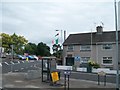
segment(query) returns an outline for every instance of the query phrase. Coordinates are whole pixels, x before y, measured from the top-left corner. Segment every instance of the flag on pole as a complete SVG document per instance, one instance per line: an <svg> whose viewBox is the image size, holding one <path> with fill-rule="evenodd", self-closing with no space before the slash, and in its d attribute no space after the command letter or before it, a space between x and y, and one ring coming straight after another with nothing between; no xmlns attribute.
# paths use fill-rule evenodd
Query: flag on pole
<svg viewBox="0 0 120 90"><path fill-rule="evenodd" d="M56 44L58 44L58 38L54 41L56 41Z"/></svg>
<svg viewBox="0 0 120 90"><path fill-rule="evenodd" d="M52 40L52 44L54 45L54 40Z"/></svg>
<svg viewBox="0 0 120 90"><path fill-rule="evenodd" d="M58 32L55 36L55 37L59 35L59 34Z"/></svg>

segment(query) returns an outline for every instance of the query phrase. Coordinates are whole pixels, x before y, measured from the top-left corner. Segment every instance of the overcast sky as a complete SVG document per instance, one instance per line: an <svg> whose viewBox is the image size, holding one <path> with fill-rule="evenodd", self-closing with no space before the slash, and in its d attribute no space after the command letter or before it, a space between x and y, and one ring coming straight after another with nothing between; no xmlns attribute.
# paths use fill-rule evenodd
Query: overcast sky
<svg viewBox="0 0 120 90"><path fill-rule="evenodd" d="M31 42L36 43L43 42L50 46L52 45L52 40L54 40L57 32L54 30L66 30L67 34L67 37L69 34L76 33L83 33L88 32L95 31L95 26L97 25L101 25L101 22L104 23L104 30L115 30L114 19L114 0L92 0L92 2L87 2L91 0L25 0L4 0L0 5L0 19L1 17L2 21L0 21L0 26L2 26L2 32L4 32L10 34L17 33L15 34L22 35ZM61 35L58 37L61 38ZM120 0L116 0L118 1Z"/></svg>

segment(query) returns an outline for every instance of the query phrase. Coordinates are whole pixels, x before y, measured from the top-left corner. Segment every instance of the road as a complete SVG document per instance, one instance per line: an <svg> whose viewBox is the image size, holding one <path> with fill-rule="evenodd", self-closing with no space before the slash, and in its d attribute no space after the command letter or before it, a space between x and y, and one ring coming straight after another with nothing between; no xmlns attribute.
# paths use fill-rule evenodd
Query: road
<svg viewBox="0 0 120 90"><path fill-rule="evenodd" d="M27 72L29 70L35 70L41 68L41 61L32 61L34 60L29 61L15 60L14 61L10 61L4 62L4 61L0 64L2 64L2 73L15 72Z"/></svg>
<svg viewBox="0 0 120 90"><path fill-rule="evenodd" d="M0 65L1 67L2 65L2 73L7 73L12 71L13 72L27 72L29 70L36 70L41 68L41 60L37 61L33 60L27 61L16 60L12 61L11 62L9 61L3 61ZM96 81L98 80L98 75L94 73L90 73L76 72L72 71L70 77L70 78L79 79L87 80ZM106 75L106 81L112 83L116 83L116 78L115 77L117 76L113 75ZM63 78L64 75L64 71L61 71L61 75ZM102 82L104 77L102 76L101 76L100 79Z"/></svg>

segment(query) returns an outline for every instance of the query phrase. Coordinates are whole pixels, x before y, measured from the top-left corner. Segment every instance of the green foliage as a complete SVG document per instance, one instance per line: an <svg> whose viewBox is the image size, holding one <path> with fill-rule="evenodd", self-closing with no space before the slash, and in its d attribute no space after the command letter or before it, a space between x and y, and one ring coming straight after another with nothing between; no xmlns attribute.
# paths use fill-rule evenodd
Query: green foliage
<svg viewBox="0 0 120 90"><path fill-rule="evenodd" d="M54 53L59 52L57 51L61 50L61 48L60 44L56 45L58 44L54 44L52 48Z"/></svg>
<svg viewBox="0 0 120 90"><path fill-rule="evenodd" d="M14 33L13 35L9 35L9 34L2 33L0 36L2 37L2 47L6 48L5 49L5 52L10 53L11 51L11 45L15 46L14 47L14 52L18 54L21 53L23 53L23 48L22 47L28 42L23 36L19 36Z"/></svg>
<svg viewBox="0 0 120 90"><path fill-rule="evenodd" d="M58 50L57 52L53 53L54 56L58 58L62 58L62 54L63 50Z"/></svg>
<svg viewBox="0 0 120 90"><path fill-rule="evenodd" d="M31 54L32 55L36 55L37 53L37 45L33 43L29 43L25 45L25 47L24 52L27 53Z"/></svg>
<svg viewBox="0 0 120 90"><path fill-rule="evenodd" d="M2 47L6 48L5 49L5 52L10 53L11 51L11 45L13 45L14 53L19 54L28 53L32 55L48 56L52 55L50 53L50 47L45 44L46 43L41 42L37 45L34 43L28 43L28 40L25 39L24 36L18 36L18 35L14 33L13 35L5 34L6 33L1 33L0 36L0 40L2 43Z"/></svg>
<svg viewBox="0 0 120 90"><path fill-rule="evenodd" d="M54 51L53 55L58 58L62 58L62 53L63 49L62 51L61 48L60 44L56 45L58 44L54 44L52 50L53 48L53 53Z"/></svg>
<svg viewBox="0 0 120 90"><path fill-rule="evenodd" d="M14 33L15 34L11 35L12 41L13 46L14 44L14 49L15 53L20 54L24 53L23 52L23 46L29 41L27 40L22 36L19 36Z"/></svg>
<svg viewBox="0 0 120 90"><path fill-rule="evenodd" d="M90 60L89 59L88 64L94 68L100 68L100 65L92 60Z"/></svg>
<svg viewBox="0 0 120 90"><path fill-rule="evenodd" d="M100 65L96 63L95 63L93 67L93 68L97 68L95 69L100 68Z"/></svg>
<svg viewBox="0 0 120 90"><path fill-rule="evenodd" d="M39 44L38 42L37 49L37 55L44 56L50 56L51 55L50 52L50 47L45 44L46 43L41 42Z"/></svg>
<svg viewBox="0 0 120 90"><path fill-rule="evenodd" d="M0 34L2 41L2 47L4 47L6 52L9 53L10 51L10 46L12 43L12 39L10 35L8 34L2 33Z"/></svg>

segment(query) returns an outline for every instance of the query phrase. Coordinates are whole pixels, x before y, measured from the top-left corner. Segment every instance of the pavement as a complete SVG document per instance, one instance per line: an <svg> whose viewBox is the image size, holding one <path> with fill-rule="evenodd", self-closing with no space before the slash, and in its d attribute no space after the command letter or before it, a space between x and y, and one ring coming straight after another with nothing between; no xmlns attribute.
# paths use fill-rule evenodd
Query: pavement
<svg viewBox="0 0 120 90"><path fill-rule="evenodd" d="M13 72L15 73L9 72L11 73L6 73L2 75L2 87L5 88L39 88L43 90L52 90L56 88L57 88L57 90L59 89L58 88L64 89L64 79L65 78L61 77L61 80L56 83L60 84L62 85L57 86L50 86L50 83L41 82L41 78L40 77L35 79L31 79L31 81L29 78L29 80L25 78L26 73L20 72ZM113 90L115 90L115 84L111 83L106 83L106 85L105 87L103 81L102 83L101 81L99 86L98 83L96 81L92 81L77 79L72 79L70 78L69 84L70 88L77 88L75 89L79 88L77 89L82 88L107 88L105 89L109 88L108 90L110 90L110 88L113 88Z"/></svg>

